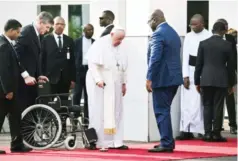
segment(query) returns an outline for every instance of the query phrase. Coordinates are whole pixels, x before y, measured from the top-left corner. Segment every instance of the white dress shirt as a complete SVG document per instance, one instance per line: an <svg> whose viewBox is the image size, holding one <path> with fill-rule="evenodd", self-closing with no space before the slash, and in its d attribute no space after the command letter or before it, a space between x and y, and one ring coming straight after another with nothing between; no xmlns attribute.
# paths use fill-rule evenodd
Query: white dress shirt
<svg viewBox="0 0 238 161"><path fill-rule="evenodd" d="M37 29L35 24L34 23L32 24L36 33L37 37L39 37L39 33Z"/></svg>
<svg viewBox="0 0 238 161"><path fill-rule="evenodd" d="M59 48L59 37L60 35L62 46L63 48L63 34L59 35L55 34L57 33L53 33L55 39L58 46Z"/></svg>
<svg viewBox="0 0 238 161"><path fill-rule="evenodd" d="M82 48L83 46L82 51L83 55L82 62L83 65L88 65L88 62L86 58L86 55L88 51L92 44L92 39L89 39L84 36L82 40L83 41L82 44Z"/></svg>

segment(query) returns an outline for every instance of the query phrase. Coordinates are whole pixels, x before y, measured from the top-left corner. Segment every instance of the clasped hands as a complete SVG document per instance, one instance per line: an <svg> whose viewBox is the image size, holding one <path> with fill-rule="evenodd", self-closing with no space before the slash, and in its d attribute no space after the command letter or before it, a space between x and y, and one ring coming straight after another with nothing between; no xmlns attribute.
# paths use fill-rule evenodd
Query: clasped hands
<svg viewBox="0 0 238 161"><path fill-rule="evenodd" d="M31 76L28 76L24 78L24 81L26 85L31 86L35 85L37 82L35 78ZM39 76L38 79L39 84L40 83L44 83L49 81L49 79L45 76ZM9 100L12 100L14 95L13 92L9 92L9 94L8 92L5 98Z"/></svg>
<svg viewBox="0 0 238 161"><path fill-rule="evenodd" d="M31 86L36 84L37 82L35 78L31 76L29 76L24 79L26 85L27 85ZM38 78L38 82L41 83L45 83L49 81L49 79L45 76L39 76Z"/></svg>
<svg viewBox="0 0 238 161"><path fill-rule="evenodd" d="M97 86L101 88L104 88L106 85L104 81L100 81L96 83ZM124 82L122 85L122 95L125 96L127 90L126 85Z"/></svg>

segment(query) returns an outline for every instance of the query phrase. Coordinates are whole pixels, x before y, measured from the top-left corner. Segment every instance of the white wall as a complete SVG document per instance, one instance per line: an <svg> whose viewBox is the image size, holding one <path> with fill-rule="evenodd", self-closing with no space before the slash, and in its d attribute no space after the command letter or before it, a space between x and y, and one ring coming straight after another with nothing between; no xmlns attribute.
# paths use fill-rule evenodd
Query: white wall
<svg viewBox="0 0 238 161"><path fill-rule="evenodd" d="M184 36L186 34L187 26L186 27L187 21L187 0L150 0L150 10L151 14L155 9L161 9L164 13L166 20L178 33L180 36Z"/></svg>
<svg viewBox="0 0 238 161"><path fill-rule="evenodd" d="M24 5L24 9L22 3L23 2L15 2L1 1L0 4L0 31L2 34L5 23L8 19L16 19L20 21L22 25L26 25L32 23L32 22L36 16L37 12L37 7L35 7L35 2L25 2Z"/></svg>
<svg viewBox="0 0 238 161"><path fill-rule="evenodd" d="M211 0L209 3L209 28L212 29L213 25L217 19L221 18L225 18L228 22L229 26L229 28L236 28L234 29L238 30L238 1L236 0L219 0L221 1L215 0Z"/></svg>
<svg viewBox="0 0 238 161"><path fill-rule="evenodd" d="M104 10L111 10L115 15L115 19L114 24L117 25L119 24L123 26L121 27L125 27L125 19L120 18L126 16L122 14L119 14L120 10L125 8L125 3L124 5L123 1L117 0L95 0L90 3L90 23L92 23L94 25L95 29L94 37L99 39L100 35L104 29L105 28L100 27L99 22L99 18Z"/></svg>

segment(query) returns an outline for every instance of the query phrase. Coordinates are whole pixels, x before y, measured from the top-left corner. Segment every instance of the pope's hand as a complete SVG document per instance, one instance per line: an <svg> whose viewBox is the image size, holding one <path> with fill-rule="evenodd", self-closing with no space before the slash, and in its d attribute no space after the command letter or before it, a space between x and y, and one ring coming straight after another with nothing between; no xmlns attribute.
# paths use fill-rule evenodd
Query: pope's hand
<svg viewBox="0 0 238 161"><path fill-rule="evenodd" d="M125 96L127 88L126 90L126 84L123 84L122 87L122 92L123 96Z"/></svg>
<svg viewBox="0 0 238 161"><path fill-rule="evenodd" d="M24 79L25 83L25 84L30 85L35 85L36 83L36 79L33 77L29 76Z"/></svg>
<svg viewBox="0 0 238 161"><path fill-rule="evenodd" d="M100 81L96 83L97 86L101 88L104 88L105 84L103 81Z"/></svg>
<svg viewBox="0 0 238 161"><path fill-rule="evenodd" d="M39 76L38 79L38 81L42 83L49 82L49 79L45 76Z"/></svg>
<svg viewBox="0 0 238 161"><path fill-rule="evenodd" d="M146 82L146 88L148 92L152 92L152 81L148 80Z"/></svg>
<svg viewBox="0 0 238 161"><path fill-rule="evenodd" d="M13 96L13 92L9 92L6 96L6 99L11 100L12 100Z"/></svg>

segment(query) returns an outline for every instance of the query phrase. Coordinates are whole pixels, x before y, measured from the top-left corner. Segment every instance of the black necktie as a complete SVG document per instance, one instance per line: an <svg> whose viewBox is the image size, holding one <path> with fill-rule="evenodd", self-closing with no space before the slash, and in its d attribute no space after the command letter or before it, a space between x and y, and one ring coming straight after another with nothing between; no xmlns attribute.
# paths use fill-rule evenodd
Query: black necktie
<svg viewBox="0 0 238 161"><path fill-rule="evenodd" d="M62 45L61 36L58 36L59 42L58 44L59 46L58 45L59 49L62 49Z"/></svg>

